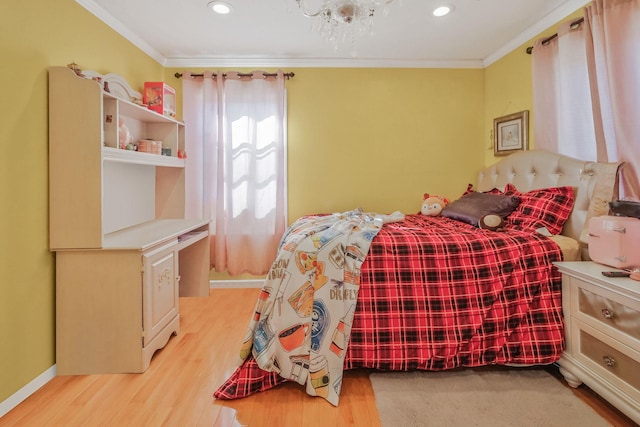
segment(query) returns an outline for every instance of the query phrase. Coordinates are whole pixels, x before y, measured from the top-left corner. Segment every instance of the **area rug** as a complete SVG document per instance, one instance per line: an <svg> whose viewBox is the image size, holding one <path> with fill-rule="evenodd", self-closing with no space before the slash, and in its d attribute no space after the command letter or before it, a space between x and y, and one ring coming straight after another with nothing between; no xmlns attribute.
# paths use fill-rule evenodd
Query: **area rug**
<svg viewBox="0 0 640 427"><path fill-rule="evenodd" d="M612 426L550 373L540 369L513 368L496 370L476 369L435 372L416 371L412 372L371 372L370 377L381 422L383 427L436 426L574 426L587 427Z"/></svg>

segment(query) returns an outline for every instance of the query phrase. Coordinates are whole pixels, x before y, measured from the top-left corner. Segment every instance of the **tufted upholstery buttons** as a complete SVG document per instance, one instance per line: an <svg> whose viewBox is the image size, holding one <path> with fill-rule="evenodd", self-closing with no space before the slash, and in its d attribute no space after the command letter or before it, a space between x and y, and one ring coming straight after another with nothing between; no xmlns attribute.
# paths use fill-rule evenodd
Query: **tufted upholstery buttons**
<svg viewBox="0 0 640 427"><path fill-rule="evenodd" d="M581 237L586 226L586 221L596 214L594 210L598 198L603 199L603 197L596 197L592 200L595 189L601 188L605 190L607 200L611 200L613 194L617 194L614 189L616 173L619 163L597 163L575 159L555 153L541 150L531 150L514 153L508 156L479 173L477 191L487 191L493 188L503 189L507 183L512 183L519 191L524 192L535 189L562 186L570 186L574 188L575 203L573 211L564 228L562 234L578 241L584 241Z"/></svg>

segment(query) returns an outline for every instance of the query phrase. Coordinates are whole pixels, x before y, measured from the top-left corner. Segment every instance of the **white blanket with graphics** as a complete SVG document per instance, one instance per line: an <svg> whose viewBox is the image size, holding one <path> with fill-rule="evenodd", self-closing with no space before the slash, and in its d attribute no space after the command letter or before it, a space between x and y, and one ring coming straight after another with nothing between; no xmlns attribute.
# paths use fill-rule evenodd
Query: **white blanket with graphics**
<svg viewBox="0 0 640 427"><path fill-rule="evenodd" d="M338 406L345 352L349 340L350 328L356 305L360 279L360 268L369 249L370 243L385 222L400 220L405 216L398 212L390 215L377 215L355 210L331 215L303 217L291 225L281 240L277 257L268 274L257 303L241 353L241 358L246 358L251 350L258 365L264 370L277 372L281 376L305 385L308 394L325 398L333 405Z"/></svg>

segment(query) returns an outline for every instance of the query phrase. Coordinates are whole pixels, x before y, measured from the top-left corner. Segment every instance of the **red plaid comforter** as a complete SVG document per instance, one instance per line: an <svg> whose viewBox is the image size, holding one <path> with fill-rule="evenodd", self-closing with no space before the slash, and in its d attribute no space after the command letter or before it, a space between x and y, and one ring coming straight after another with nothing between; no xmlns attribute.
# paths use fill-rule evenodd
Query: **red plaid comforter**
<svg viewBox="0 0 640 427"><path fill-rule="evenodd" d="M495 364L548 364L558 360L564 350L564 333L561 300L561 276L551 263L561 260L561 251L553 241L541 235L515 230L492 232L443 217L408 215L404 221L386 224L374 239L361 270L361 283L344 368L349 369L361 367L383 370L439 370ZM269 389L285 381L275 373L262 371L250 356L214 394L215 398L234 399Z"/></svg>

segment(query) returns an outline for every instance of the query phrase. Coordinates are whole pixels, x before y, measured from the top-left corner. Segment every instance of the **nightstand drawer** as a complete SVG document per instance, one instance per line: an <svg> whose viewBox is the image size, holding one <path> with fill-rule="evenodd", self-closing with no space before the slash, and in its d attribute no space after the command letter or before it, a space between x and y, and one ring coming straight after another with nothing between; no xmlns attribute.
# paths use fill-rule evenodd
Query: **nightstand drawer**
<svg viewBox="0 0 640 427"><path fill-rule="evenodd" d="M577 295L579 312L599 322L615 329L637 340L640 340L640 311L634 309L613 300L589 291L579 286Z"/></svg>
<svg viewBox="0 0 640 427"><path fill-rule="evenodd" d="M580 327L579 334L579 351L578 358L598 369L603 370L607 373L614 376L628 385L632 388L631 392L640 396L640 355L634 351L621 345L619 349L613 347L594 335L598 335L597 331L591 334L588 327L584 328ZM618 346L619 344L612 342L612 344Z"/></svg>

